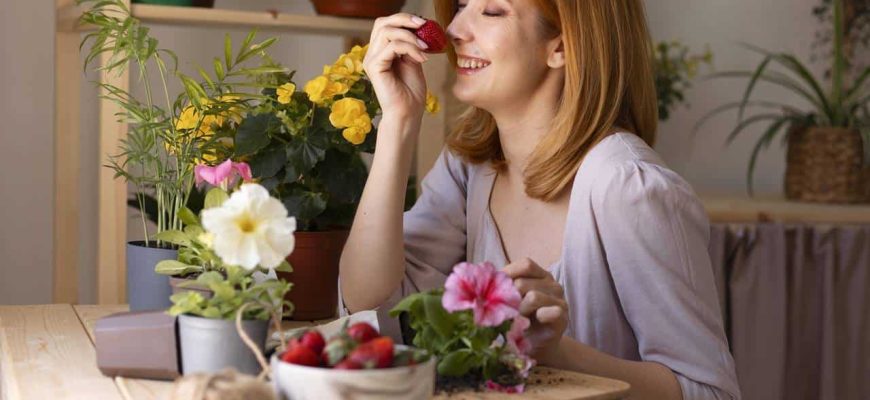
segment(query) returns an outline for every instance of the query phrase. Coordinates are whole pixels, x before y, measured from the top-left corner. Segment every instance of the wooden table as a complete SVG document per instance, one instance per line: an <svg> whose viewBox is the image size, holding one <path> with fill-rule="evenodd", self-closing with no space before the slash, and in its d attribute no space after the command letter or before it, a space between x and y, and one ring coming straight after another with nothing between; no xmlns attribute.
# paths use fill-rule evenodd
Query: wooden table
<svg viewBox="0 0 870 400"><path fill-rule="evenodd" d="M172 382L139 379L111 378L102 375L97 367L93 331L94 324L98 319L110 314L128 310L126 305L106 306L56 304L28 306L0 306L0 400L61 399L124 400L168 399L172 389ZM527 395L512 395L507 398L599 400L618 399L628 395L629 386L624 382L587 375L551 370L547 374L564 373L563 387L558 390L543 390L531 383ZM495 393L478 393L469 395L451 396L458 398L495 398L506 397ZM285 324L289 328L315 324L303 322L292 322Z"/></svg>

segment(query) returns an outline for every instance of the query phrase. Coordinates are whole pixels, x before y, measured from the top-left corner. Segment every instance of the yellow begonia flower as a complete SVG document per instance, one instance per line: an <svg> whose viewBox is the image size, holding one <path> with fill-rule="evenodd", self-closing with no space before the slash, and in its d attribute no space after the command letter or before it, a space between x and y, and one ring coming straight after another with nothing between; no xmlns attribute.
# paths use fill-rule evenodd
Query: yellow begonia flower
<svg viewBox="0 0 870 400"><path fill-rule="evenodd" d="M286 83L277 88L277 92L278 98L278 102L282 104L288 104L291 102L293 93L295 92L296 88L295 84L291 83Z"/></svg>
<svg viewBox="0 0 870 400"><path fill-rule="evenodd" d="M438 99L433 93L427 92L426 105L426 111L432 114L439 112L440 106Z"/></svg>
<svg viewBox="0 0 870 400"><path fill-rule="evenodd" d="M308 96L310 100L316 104L323 104L325 101L330 100L337 95L345 94L349 89L348 85L340 82L332 82L325 76L321 75L307 83L303 89Z"/></svg>
<svg viewBox="0 0 870 400"><path fill-rule="evenodd" d="M356 145L360 144L364 141L366 136L372 130L372 121L366 110L365 103L359 99L351 98L344 98L335 102L332 106L329 118L331 124L335 127L344 130L342 134L345 139Z"/></svg>
<svg viewBox="0 0 870 400"><path fill-rule="evenodd" d="M346 140L355 145L361 144L365 141L366 135L362 128L356 127L348 127L343 130L342 135Z"/></svg>

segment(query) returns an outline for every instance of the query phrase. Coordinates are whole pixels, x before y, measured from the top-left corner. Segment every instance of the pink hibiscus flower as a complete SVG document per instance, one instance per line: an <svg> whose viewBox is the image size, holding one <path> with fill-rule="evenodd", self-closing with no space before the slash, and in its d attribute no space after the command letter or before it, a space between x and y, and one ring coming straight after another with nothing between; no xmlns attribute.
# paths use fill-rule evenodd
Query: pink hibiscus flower
<svg viewBox="0 0 870 400"><path fill-rule="evenodd" d="M510 329L507 333L507 344L509 349L514 352L521 355L527 355L530 351L532 347L531 343L528 339L525 334L526 329L528 329L530 325L530 321L528 318L521 316L517 316L513 321Z"/></svg>
<svg viewBox="0 0 870 400"><path fill-rule="evenodd" d="M521 301L520 293L515 287L511 279L504 273L499 271L490 263L475 264L463 262L455 266L445 284L445 292L442 298L442 306L450 312L471 309L473 312L475 324L479 326L497 326L510 319L519 315L518 309Z"/></svg>
<svg viewBox="0 0 870 400"><path fill-rule="evenodd" d="M226 190L230 187L234 186L239 177L246 182L252 180L252 174L249 165L243 162L236 163L229 159L216 166L209 166L202 164L194 166L194 172L197 186L201 186L205 181L213 186L220 187Z"/></svg>

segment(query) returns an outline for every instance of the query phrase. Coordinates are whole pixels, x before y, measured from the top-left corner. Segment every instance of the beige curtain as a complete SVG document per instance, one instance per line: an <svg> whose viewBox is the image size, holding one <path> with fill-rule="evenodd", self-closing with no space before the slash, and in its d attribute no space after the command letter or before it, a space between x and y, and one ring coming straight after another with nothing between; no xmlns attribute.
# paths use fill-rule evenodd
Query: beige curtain
<svg viewBox="0 0 870 400"><path fill-rule="evenodd" d="M832 225L799 225L772 223L730 225L716 223L712 227L710 249L726 326L744 399L749 400L865 400L870 399L870 226Z"/></svg>

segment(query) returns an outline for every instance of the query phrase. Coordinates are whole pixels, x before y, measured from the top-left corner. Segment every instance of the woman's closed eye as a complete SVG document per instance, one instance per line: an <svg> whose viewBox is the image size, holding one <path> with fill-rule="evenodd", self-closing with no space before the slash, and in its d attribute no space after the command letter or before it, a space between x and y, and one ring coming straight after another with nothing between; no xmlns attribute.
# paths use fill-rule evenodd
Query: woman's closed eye
<svg viewBox="0 0 870 400"><path fill-rule="evenodd" d="M485 9L482 14L483 15L489 17L498 17L504 15L503 11L497 10L489 10ZM463 11L467 4L463 4L459 3L457 5L457 14Z"/></svg>

